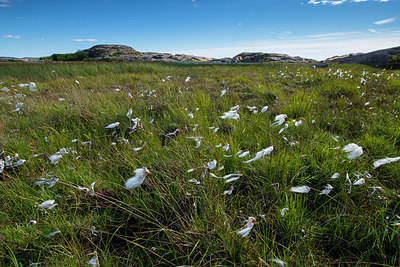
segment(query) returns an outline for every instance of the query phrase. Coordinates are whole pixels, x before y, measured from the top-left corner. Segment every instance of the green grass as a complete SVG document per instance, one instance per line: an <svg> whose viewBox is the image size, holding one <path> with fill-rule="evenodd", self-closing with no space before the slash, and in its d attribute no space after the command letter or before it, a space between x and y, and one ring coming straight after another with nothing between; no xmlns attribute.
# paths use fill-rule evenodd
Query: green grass
<svg viewBox="0 0 400 267"><path fill-rule="evenodd" d="M204 266L261 265L273 264L270 259L279 258L290 266L365 265L399 266L399 226L392 225L400 214L399 199L400 163L396 162L373 169L372 162L377 159L400 156L399 100L400 92L399 72L354 65L331 65L326 69L313 69L308 65L294 64L219 65L79 62L38 64L1 63L0 80L11 92L0 91L0 147L4 152L0 157L17 154L27 162L19 167L4 170L0 177L0 266L24 266L39 262L47 266L63 266L84 265L96 255L101 266L199 265ZM125 190L125 181L132 176L134 169L147 166L151 173L139 188ZM351 142L363 147L364 154L357 159L349 160L341 149ZM357 172L371 174L364 185L354 186L350 195L346 172L354 183ZM236 234L250 216L258 220L247 237L243 238ZM218 117L235 105L239 105L240 120L224 120ZM282 126L270 127L277 114L287 114L288 128L278 134ZM274 149L270 155L248 164L243 163L261 150L272 145ZM243 174L240 179L230 184L210 176L210 172L219 176L234 173ZM133 111L132 118L141 118L140 127L132 134L126 129L133 125L125 115L131 107ZM51 189L33 184L38 180L52 176L60 179ZM70 149L57 165L51 165L48 157L63 148ZM53 198L58 205L48 212L36 205ZM306 185L312 189L307 195L290 192L290 187ZM19 88L18 84L36 82L38 93ZM267 112L252 114L246 106L269 107ZM95 194L87 193L75 187L89 187L95 181ZM242 159L233 155L240 150L250 150L250 156ZM121 122L114 134L104 126L117 121ZM215 159L218 167L211 171L205 169L203 165ZM334 187L330 195L318 195L328 183ZM17 102L23 102L22 114L13 111ZM371 186L380 186L385 190L372 194ZM196 149L196 141L188 137L201 137L201 146ZM233 185L233 195L221 195ZM290 208L282 219L280 213L282 208ZM180 133L172 137L166 135L177 129ZM29 220L37 220L37 225L27 226ZM57 230L62 232L52 237L46 235ZM117 137L128 139L129 143L118 142ZM92 225L98 231L96 236L90 232ZM340 173L340 179L329 178L335 173ZM200 186L187 181L197 178ZM292 120L303 120L297 128ZM231 145L227 152L221 150L226 144ZM14 96L18 93L26 95L19 99ZM80 142L92 141L91 147ZM222 89L228 92L220 98ZM144 145L142 151L133 150ZM220 128L214 133L212 126Z"/></svg>

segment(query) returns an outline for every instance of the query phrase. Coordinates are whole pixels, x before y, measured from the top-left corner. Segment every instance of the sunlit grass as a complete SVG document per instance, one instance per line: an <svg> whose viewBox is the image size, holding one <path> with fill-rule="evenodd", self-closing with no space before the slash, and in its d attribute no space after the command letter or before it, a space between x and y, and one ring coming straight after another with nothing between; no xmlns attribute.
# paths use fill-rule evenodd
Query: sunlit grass
<svg viewBox="0 0 400 267"><path fill-rule="evenodd" d="M101 266L134 265L272 265L271 259L279 259L291 265L304 266L337 264L350 265L399 264L399 239L398 226L393 225L400 215L398 194L400 171L399 161L373 169L372 162L377 159L400 156L399 104L400 84L399 72L389 71L354 65L333 65L326 69L312 69L309 65L293 64L225 65L126 63L88 63L24 64L1 64L0 80L11 92L0 91L0 148L5 151L0 157L17 154L27 162L17 168L7 169L0 175L0 264L8 267L40 262L44 265L56 266L85 265L92 257L97 257ZM139 188L125 190L125 183L135 169L146 166L152 173ZM364 155L350 161L341 150L348 143L356 143L364 149ZM250 216L258 220L248 237L243 238L236 234ZM219 117L234 105L239 105L240 120L224 120ZM364 185L350 187L345 174L354 182L358 172L371 174ZM288 128L279 134L282 126L270 127L278 114L287 114ZM249 164L243 163L268 146L274 146L273 153ZM70 150L56 165L50 164L48 157L63 148ZM59 181L51 188L34 184L39 178L57 177ZM219 176L235 173L243 174L239 180L226 184L222 178L213 178L210 173ZM53 198L58 205L52 210L39 209L36 205ZM133 124L125 114L131 108L133 118L141 118L135 133L128 131ZM290 187L306 185L312 189L307 195L290 192ZM18 83L36 82L38 93L19 88ZM94 181L96 195L76 188L90 186ZM328 183L334 188L328 196L319 194ZM214 170L206 170L205 165L216 158L218 164ZM234 156L239 150L251 152L245 159ZM114 122L121 122L114 132L104 127ZM23 102L22 114L13 111L17 102ZM246 106L256 106L259 112L255 115ZM194 139L189 137L202 137L200 148ZM223 195L232 185L233 195ZM62 232L52 237L46 235L57 230ZM289 209L283 218L280 213L284 207ZM341 174L337 180L329 178L335 173ZM265 113L259 113L264 105L269 107ZM383 187L373 194L373 186ZM28 226L29 220L36 220L37 224ZM14 94L25 94L22 98L16 99ZM221 150L229 143L229 151ZM296 127L293 120L303 123ZM195 178L200 184L190 183Z"/></svg>

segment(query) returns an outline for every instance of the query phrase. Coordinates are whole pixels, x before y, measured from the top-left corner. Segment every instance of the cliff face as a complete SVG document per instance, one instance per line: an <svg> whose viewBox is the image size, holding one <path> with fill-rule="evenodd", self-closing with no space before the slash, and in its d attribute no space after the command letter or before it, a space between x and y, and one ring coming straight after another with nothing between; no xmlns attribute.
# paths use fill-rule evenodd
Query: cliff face
<svg viewBox="0 0 400 267"><path fill-rule="evenodd" d="M379 50L368 53L362 54L351 54L343 56L338 57L334 57L326 59L326 62L331 62L349 64L362 64L371 66L376 67L387 67L390 60L395 56L400 55L400 46L392 48Z"/></svg>

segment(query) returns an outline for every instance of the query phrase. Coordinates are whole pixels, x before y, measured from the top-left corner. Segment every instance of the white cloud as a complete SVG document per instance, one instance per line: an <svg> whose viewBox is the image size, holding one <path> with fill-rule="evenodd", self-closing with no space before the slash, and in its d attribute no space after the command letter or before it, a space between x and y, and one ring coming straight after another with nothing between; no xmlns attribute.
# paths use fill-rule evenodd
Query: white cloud
<svg viewBox="0 0 400 267"><path fill-rule="evenodd" d="M377 2L387 2L390 0L310 0L306 3L316 5L320 4L327 5L332 5L334 6L342 4L346 2L350 2L357 3L370 1Z"/></svg>
<svg viewBox="0 0 400 267"><path fill-rule="evenodd" d="M82 42L96 42L99 40L95 39L74 39L71 41Z"/></svg>
<svg viewBox="0 0 400 267"><path fill-rule="evenodd" d="M374 29L368 29L369 32L376 33L380 33L380 32Z"/></svg>
<svg viewBox="0 0 400 267"><path fill-rule="evenodd" d="M374 24L379 25L390 23L395 21L397 19L395 18L390 18L386 19L378 21L373 22Z"/></svg>
<svg viewBox="0 0 400 267"><path fill-rule="evenodd" d="M10 7L11 5L10 1L8 0L0 0L0 7Z"/></svg>
<svg viewBox="0 0 400 267"><path fill-rule="evenodd" d="M22 36L12 35L3 35L0 37L5 38L20 39L21 37Z"/></svg>
<svg viewBox="0 0 400 267"><path fill-rule="evenodd" d="M332 37L336 37L352 35L359 34L362 32L335 32L333 33L328 33L313 35L312 35L307 36L311 38L315 38Z"/></svg>

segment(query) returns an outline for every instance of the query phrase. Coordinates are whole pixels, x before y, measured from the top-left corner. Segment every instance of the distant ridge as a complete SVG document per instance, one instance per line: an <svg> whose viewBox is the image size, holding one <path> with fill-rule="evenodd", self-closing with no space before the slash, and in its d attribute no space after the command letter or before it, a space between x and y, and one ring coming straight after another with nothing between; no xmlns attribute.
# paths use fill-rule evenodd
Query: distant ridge
<svg viewBox="0 0 400 267"><path fill-rule="evenodd" d="M129 46L112 44L99 44L101 45L96 45L88 49L82 50L75 53L65 54L53 54L52 56L43 58L47 60L60 61L102 60L128 61L160 62L199 62L222 63L247 63L270 62L301 63L312 63L316 62L315 60L298 57L293 57L285 54L254 52L244 52L231 58L214 59L206 57L182 54L175 54L152 52L140 52Z"/></svg>
<svg viewBox="0 0 400 267"><path fill-rule="evenodd" d="M386 49L378 50L363 54L363 53L354 54L350 54L342 56L337 56L326 59L325 61L329 63L330 62L340 63L347 64L362 64L371 66L376 67L390 67L390 65L394 63L390 61L395 57L400 55L400 46Z"/></svg>

